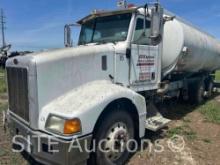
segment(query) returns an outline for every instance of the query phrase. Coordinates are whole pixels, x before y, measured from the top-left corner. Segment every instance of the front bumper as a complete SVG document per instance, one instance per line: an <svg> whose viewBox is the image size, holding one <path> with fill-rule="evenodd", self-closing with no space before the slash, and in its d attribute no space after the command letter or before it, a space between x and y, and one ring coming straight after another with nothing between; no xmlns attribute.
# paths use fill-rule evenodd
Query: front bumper
<svg viewBox="0 0 220 165"><path fill-rule="evenodd" d="M38 162L45 164L58 164L63 165L63 164L67 165L72 164L70 165L79 164L86 164L88 157L89 159L89 153L85 151L87 150L85 149L89 149L91 143L92 135L85 136L74 140L66 141L68 140L63 140L39 131L34 131L11 115L9 115L8 118L8 124L10 132L10 134L12 138L12 143L15 144L21 148L26 152L35 160ZM18 147L17 150L18 152Z"/></svg>

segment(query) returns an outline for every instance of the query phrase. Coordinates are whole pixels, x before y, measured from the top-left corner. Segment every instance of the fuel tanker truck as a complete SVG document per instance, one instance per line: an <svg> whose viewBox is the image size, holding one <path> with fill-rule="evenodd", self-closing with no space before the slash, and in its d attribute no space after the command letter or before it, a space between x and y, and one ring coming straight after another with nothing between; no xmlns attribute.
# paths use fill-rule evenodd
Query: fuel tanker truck
<svg viewBox="0 0 220 165"><path fill-rule="evenodd" d="M114 164L124 164L128 158L135 143L131 143L143 138L146 130L157 131L165 126L170 120L164 117L157 107L158 103L170 98L179 98L194 104L201 104L212 95L214 74L216 70L220 68L220 43L213 37L187 22L164 9L159 3L137 7L131 6L113 11L95 11L74 24L67 24L64 29L65 48L61 49L46 51L9 58L6 65L9 100L9 107L5 116L6 123L11 133L13 145L17 152L22 151L31 156L34 160L46 164L84 164L88 163L101 165ZM81 27L79 38L77 46L72 46L71 31L73 27Z"/></svg>

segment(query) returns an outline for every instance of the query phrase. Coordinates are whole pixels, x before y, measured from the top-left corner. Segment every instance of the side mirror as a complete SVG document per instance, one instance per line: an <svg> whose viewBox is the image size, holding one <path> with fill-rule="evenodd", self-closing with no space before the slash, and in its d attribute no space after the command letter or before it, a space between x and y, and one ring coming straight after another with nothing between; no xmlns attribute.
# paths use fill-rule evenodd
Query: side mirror
<svg viewBox="0 0 220 165"><path fill-rule="evenodd" d="M72 29L70 28L75 27L80 27L80 25L78 24L66 24L64 28L64 43L65 47L72 47L73 46L73 42L71 37L72 35Z"/></svg>
<svg viewBox="0 0 220 165"><path fill-rule="evenodd" d="M152 8L151 13L151 33L150 37L152 41L152 44L156 45L157 44L162 41L162 34L161 36L162 31L161 27L163 23L163 10L159 4L155 4L155 6L156 7Z"/></svg>
<svg viewBox="0 0 220 165"><path fill-rule="evenodd" d="M70 25L66 24L68 25L65 25L64 30L64 43L65 47L72 47L71 32L71 30Z"/></svg>

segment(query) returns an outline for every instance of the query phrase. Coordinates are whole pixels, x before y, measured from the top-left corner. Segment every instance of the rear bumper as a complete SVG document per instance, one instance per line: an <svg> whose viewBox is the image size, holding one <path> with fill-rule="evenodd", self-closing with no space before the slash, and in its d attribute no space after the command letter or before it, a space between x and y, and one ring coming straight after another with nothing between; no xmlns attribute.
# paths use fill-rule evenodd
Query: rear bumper
<svg viewBox="0 0 220 165"><path fill-rule="evenodd" d="M77 139L68 141L69 140L62 140L50 135L38 131L34 131L30 129L30 128L19 121L15 118L11 116L8 116L8 124L13 144L18 147L17 150L20 149L25 149L21 151L23 151L27 152L29 156L30 156L35 160L38 162L45 164L63 164L67 165L72 164L70 165L77 164L86 164L88 157L89 159L89 153L85 151L87 148L88 150L91 143L92 135L85 136Z"/></svg>

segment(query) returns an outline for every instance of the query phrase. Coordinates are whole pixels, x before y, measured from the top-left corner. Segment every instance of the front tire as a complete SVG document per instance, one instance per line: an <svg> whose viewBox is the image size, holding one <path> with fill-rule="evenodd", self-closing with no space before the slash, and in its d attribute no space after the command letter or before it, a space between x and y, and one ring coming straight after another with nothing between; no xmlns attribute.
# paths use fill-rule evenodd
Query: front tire
<svg viewBox="0 0 220 165"><path fill-rule="evenodd" d="M97 164L98 165L112 165L114 164L119 165L124 164L129 157L130 155L129 151L127 146L129 146L129 149L132 149L132 143L129 142L129 145L127 145L128 141L132 139L133 141L134 137L134 126L133 121L130 115L126 112L122 110L112 110L114 111L110 113L105 116L99 124L94 136L96 147L96 151L92 156L93 163Z"/></svg>

